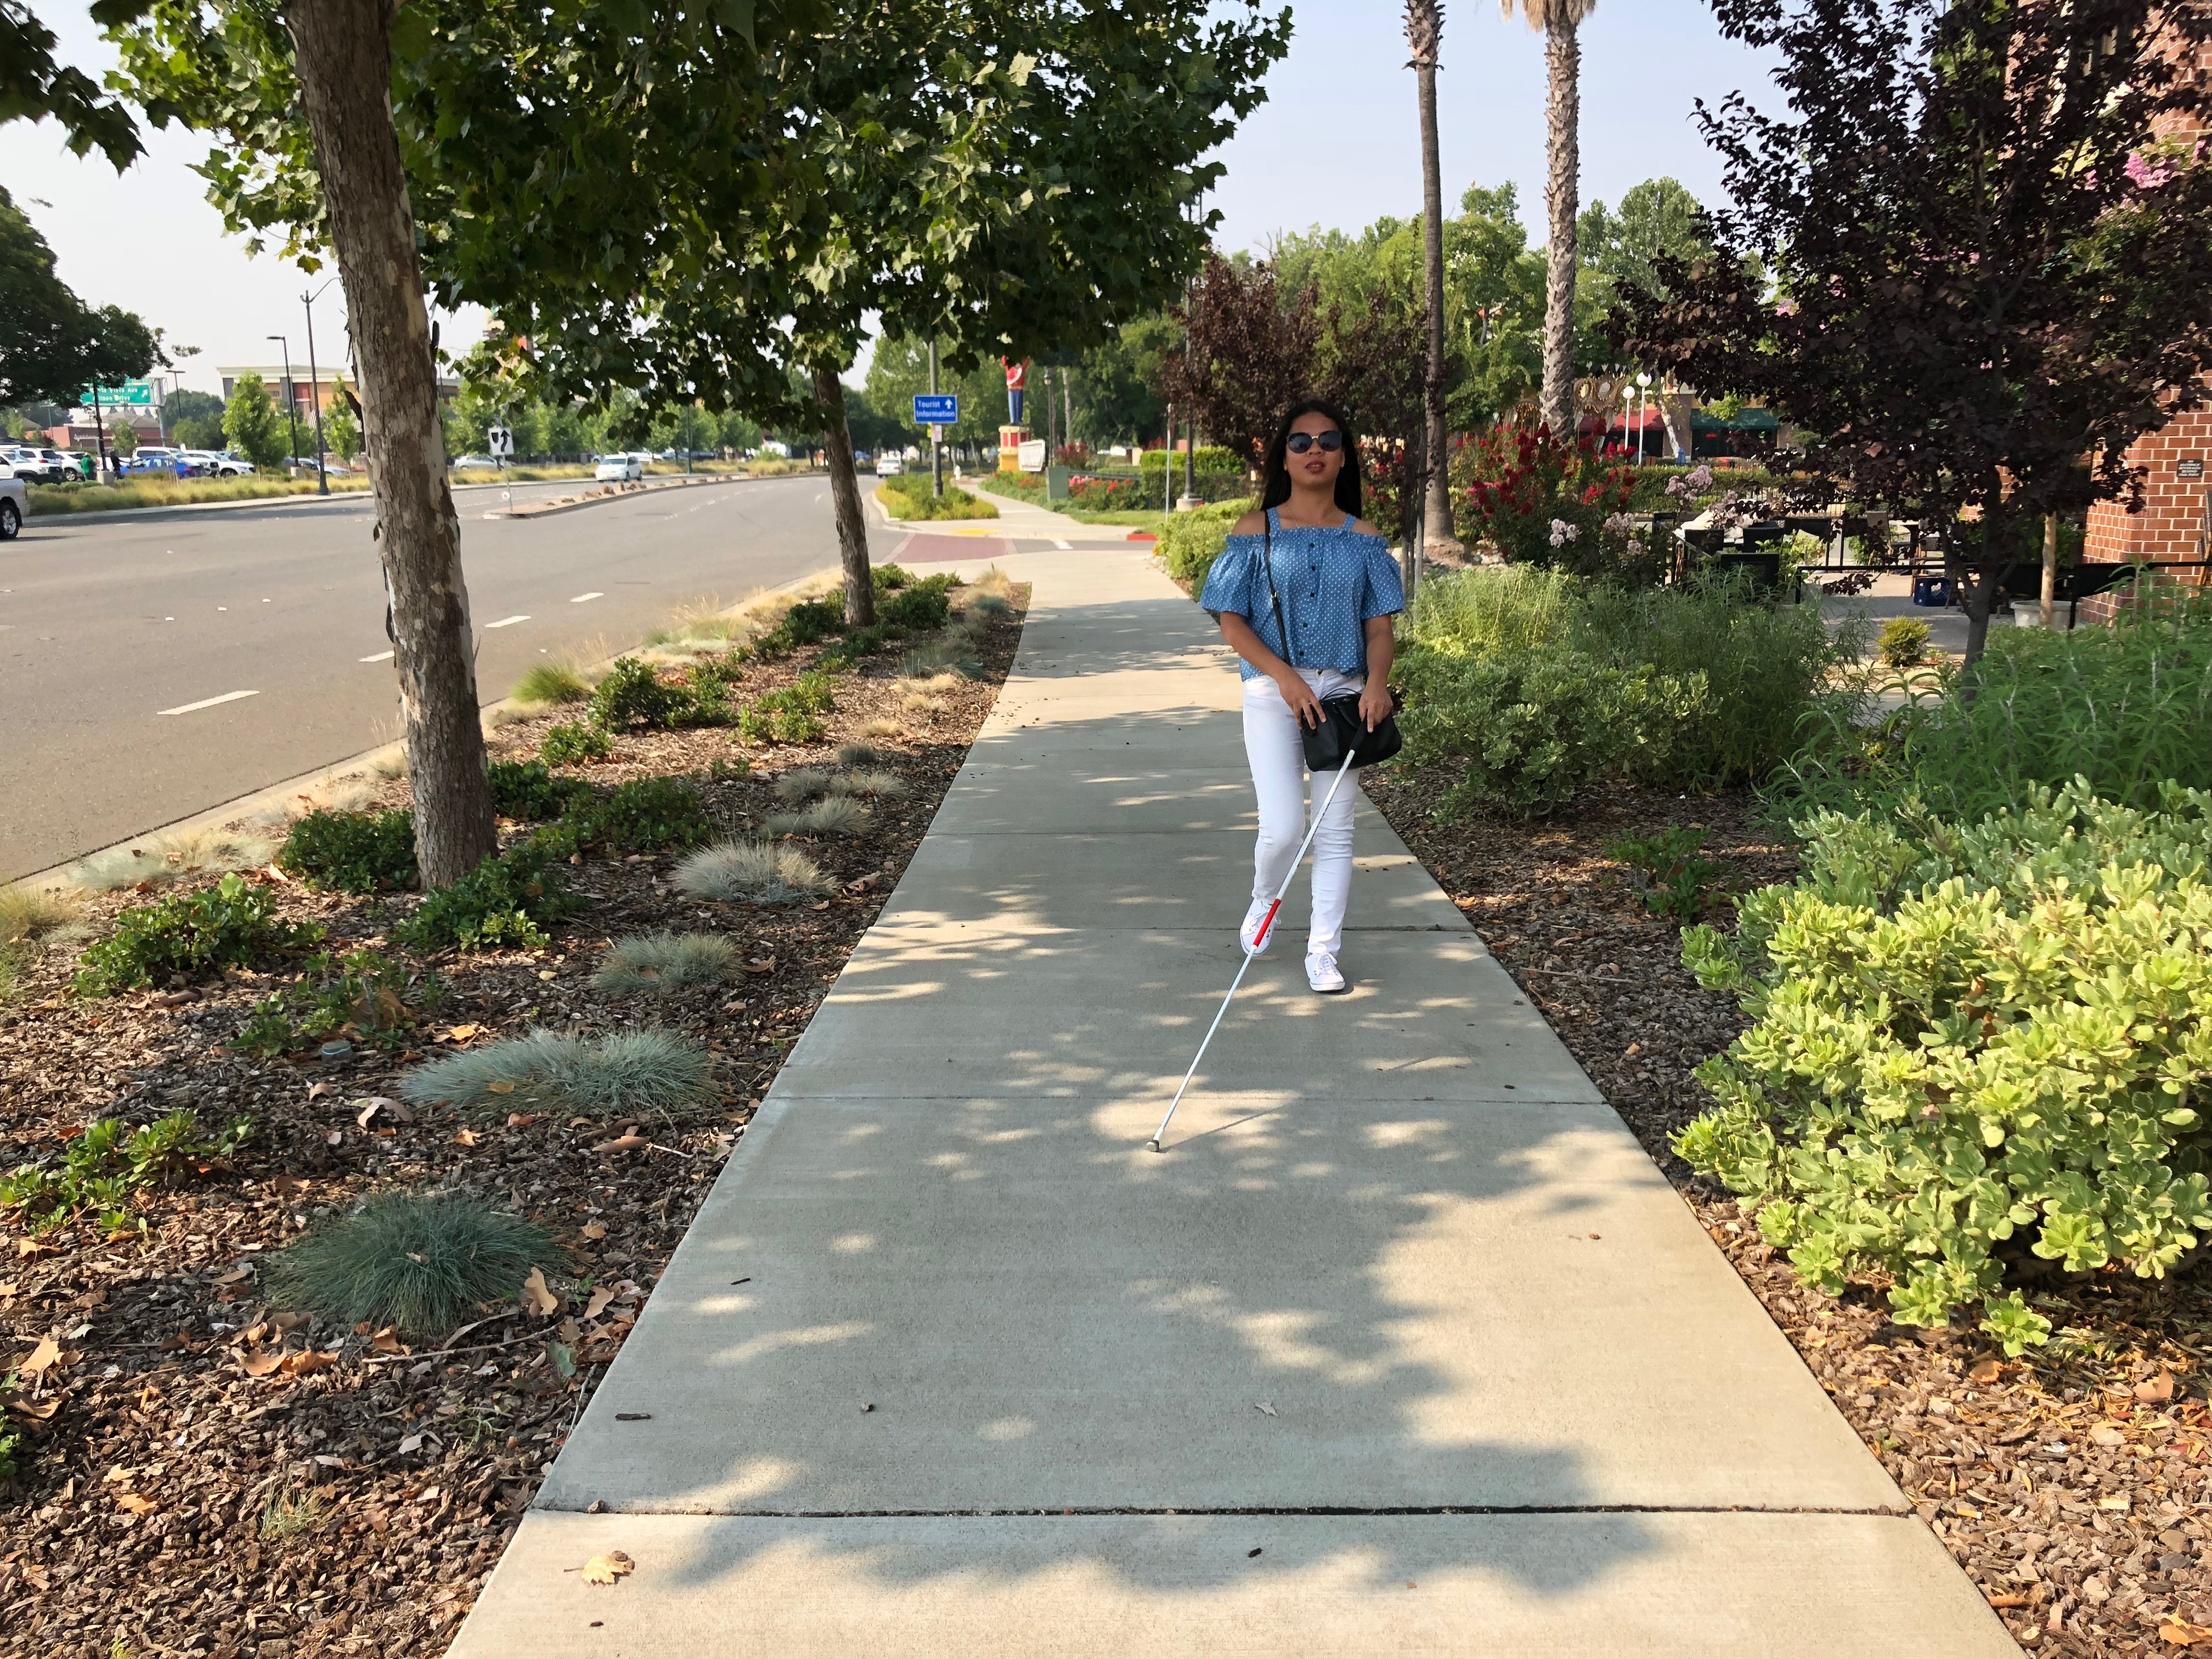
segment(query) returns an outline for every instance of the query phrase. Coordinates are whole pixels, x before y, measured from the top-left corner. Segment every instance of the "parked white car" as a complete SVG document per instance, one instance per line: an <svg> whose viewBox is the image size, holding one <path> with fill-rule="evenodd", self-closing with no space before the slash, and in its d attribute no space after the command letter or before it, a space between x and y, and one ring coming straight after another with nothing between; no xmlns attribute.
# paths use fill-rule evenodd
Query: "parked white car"
<svg viewBox="0 0 2212 1659"><path fill-rule="evenodd" d="M255 470L251 461L228 453L183 448L177 453L192 465L198 475L211 477L240 477L252 475Z"/></svg>
<svg viewBox="0 0 2212 1659"><path fill-rule="evenodd" d="M28 499L27 484L18 477L0 478L0 541L15 540L27 515Z"/></svg>
<svg viewBox="0 0 2212 1659"><path fill-rule="evenodd" d="M895 452L884 452L877 456L874 465L875 472L878 477L902 474L906 471L903 458Z"/></svg>
<svg viewBox="0 0 2212 1659"><path fill-rule="evenodd" d="M20 446L9 446L0 449L0 477L32 482L49 483L58 482L65 476L64 469L39 448Z"/></svg>
<svg viewBox="0 0 2212 1659"><path fill-rule="evenodd" d="M595 482L636 482L641 480L643 474L643 460L637 453L605 455L598 463L594 475Z"/></svg>

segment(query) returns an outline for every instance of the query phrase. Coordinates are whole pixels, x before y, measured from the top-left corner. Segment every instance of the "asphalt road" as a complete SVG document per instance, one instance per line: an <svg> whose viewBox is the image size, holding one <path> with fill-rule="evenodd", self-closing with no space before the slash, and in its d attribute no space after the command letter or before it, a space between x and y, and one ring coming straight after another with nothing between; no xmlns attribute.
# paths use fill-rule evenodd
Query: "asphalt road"
<svg viewBox="0 0 2212 1659"><path fill-rule="evenodd" d="M338 497L225 510L31 520L15 541L0 544L0 881L39 870L348 757L398 736L396 684L382 628L383 592L366 500ZM711 595L729 602L832 566L837 556L826 478L807 475L645 494L538 520L484 520L495 491L457 491L483 700L498 700L541 655L605 656L632 644L681 605ZM871 520L873 556L891 557L904 535ZM574 492L574 483L515 486L517 502Z"/></svg>

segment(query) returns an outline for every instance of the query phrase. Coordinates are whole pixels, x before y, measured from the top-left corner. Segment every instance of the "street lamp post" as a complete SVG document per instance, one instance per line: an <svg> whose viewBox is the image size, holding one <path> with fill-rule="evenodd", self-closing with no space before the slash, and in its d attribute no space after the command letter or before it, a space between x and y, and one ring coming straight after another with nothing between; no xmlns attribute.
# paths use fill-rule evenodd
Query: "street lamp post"
<svg viewBox="0 0 2212 1659"><path fill-rule="evenodd" d="M289 340L285 335L273 334L264 337L279 342L283 350L284 371L284 386L290 434L290 460L296 465L298 434L296 416L296 401L289 354Z"/></svg>
<svg viewBox="0 0 2212 1659"><path fill-rule="evenodd" d="M306 312L307 344L310 356L311 396L318 452L317 459L319 494L329 495L326 468L324 459L324 444L319 374L316 362L313 329L312 304L337 278L334 277L311 293L303 294L302 301Z"/></svg>
<svg viewBox="0 0 2212 1659"><path fill-rule="evenodd" d="M1637 443L1638 447L1637 464L1639 468L1645 464L1645 447L1644 437L1649 415L1649 389L1651 384L1651 377L1647 370L1638 374L1636 383L1638 390L1639 413Z"/></svg>

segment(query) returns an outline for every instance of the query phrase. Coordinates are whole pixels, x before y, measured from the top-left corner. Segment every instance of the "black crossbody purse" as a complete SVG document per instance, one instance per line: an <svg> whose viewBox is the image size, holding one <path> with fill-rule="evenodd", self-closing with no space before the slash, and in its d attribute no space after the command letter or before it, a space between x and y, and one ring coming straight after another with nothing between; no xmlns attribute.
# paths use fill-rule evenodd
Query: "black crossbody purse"
<svg viewBox="0 0 2212 1659"><path fill-rule="evenodd" d="M1359 711L1359 696L1347 693L1320 700L1324 719L1316 727L1299 723L1304 751L1310 772L1334 772L1342 767L1349 750L1353 770L1389 759L1400 752L1403 743L1394 716L1400 702L1395 691L1391 691L1392 709L1372 731L1367 729ZM1285 661L1290 662L1291 648L1284 610L1272 571L1272 515L1263 514L1263 563Z"/></svg>

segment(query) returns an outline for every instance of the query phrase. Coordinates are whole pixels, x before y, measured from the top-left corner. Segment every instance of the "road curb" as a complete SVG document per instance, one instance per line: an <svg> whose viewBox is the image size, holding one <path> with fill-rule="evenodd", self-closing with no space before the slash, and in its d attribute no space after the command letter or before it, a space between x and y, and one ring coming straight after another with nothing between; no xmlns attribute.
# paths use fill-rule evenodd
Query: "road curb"
<svg viewBox="0 0 2212 1659"><path fill-rule="evenodd" d="M560 499L551 502L486 511L478 515L485 520L528 520L562 514L586 507L636 497L640 494L664 493L671 489L702 485L761 482L810 475L788 473L774 475L718 477L700 476L644 482L639 489Z"/></svg>

